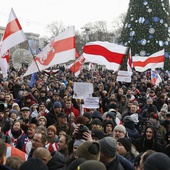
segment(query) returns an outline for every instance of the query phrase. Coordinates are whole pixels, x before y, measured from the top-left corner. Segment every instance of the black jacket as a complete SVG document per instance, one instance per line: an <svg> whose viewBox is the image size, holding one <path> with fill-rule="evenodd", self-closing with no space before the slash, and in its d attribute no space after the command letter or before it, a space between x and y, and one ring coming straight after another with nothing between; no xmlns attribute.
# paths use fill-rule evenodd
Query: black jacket
<svg viewBox="0 0 170 170"><path fill-rule="evenodd" d="M54 152L51 154L52 158L47 164L48 169L51 170L64 170L65 168L65 158L64 157L60 152L56 151L57 152Z"/></svg>

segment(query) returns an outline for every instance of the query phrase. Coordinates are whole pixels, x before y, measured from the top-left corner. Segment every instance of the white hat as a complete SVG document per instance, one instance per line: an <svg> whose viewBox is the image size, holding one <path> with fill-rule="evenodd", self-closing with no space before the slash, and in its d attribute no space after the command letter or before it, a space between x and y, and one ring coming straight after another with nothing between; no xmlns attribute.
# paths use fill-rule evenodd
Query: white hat
<svg viewBox="0 0 170 170"><path fill-rule="evenodd" d="M19 106L18 103L13 103L12 105L12 109L16 106L20 107Z"/></svg>

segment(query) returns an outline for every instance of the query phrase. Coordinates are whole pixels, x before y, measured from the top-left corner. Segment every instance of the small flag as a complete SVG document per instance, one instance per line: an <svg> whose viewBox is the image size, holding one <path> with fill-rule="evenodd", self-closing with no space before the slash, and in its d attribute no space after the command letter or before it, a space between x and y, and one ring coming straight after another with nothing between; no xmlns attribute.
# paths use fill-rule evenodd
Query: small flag
<svg viewBox="0 0 170 170"><path fill-rule="evenodd" d="M155 70L151 69L151 81L152 85L158 86L160 82L161 84L162 80L157 70Z"/></svg>

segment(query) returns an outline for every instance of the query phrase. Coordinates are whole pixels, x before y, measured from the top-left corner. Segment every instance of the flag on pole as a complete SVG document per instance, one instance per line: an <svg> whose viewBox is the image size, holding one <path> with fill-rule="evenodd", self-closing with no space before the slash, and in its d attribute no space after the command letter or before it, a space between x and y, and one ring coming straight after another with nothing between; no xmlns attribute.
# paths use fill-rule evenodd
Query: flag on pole
<svg viewBox="0 0 170 170"><path fill-rule="evenodd" d="M127 63L127 71L132 72L133 65L131 53L131 48L129 51Z"/></svg>
<svg viewBox="0 0 170 170"><path fill-rule="evenodd" d="M15 14L13 9L12 8L9 16L8 23L7 23L5 31L1 41L1 45L0 56L3 56L8 50L16 45L21 43L25 41L26 39L26 37L18 20L18 19Z"/></svg>
<svg viewBox="0 0 170 170"><path fill-rule="evenodd" d="M28 85L32 88L36 80L36 74L38 73L33 73L31 77L30 84Z"/></svg>
<svg viewBox="0 0 170 170"><path fill-rule="evenodd" d="M128 48L123 46L112 43L107 42L95 41L96 42L91 42L86 44L83 49L83 55L89 62L96 63L101 65L105 65L107 69L111 70L118 71L122 63Z"/></svg>
<svg viewBox="0 0 170 170"><path fill-rule="evenodd" d="M69 27L63 32L57 36L53 38L49 44L35 57L28 69L24 75L25 76L29 75L36 72L44 70L48 68L57 64L65 63L71 60L75 60L75 28L73 27Z"/></svg>
<svg viewBox="0 0 170 170"><path fill-rule="evenodd" d="M162 80L157 70L153 69L151 69L151 81L152 85L158 86L161 81L162 83Z"/></svg>
<svg viewBox="0 0 170 170"><path fill-rule="evenodd" d="M162 51L159 51L155 53L148 57L143 57L133 56L132 58L134 67L136 71L143 72L147 70L148 69L162 68L163 70L164 64L164 59L165 61L164 54L164 50L160 50Z"/></svg>
<svg viewBox="0 0 170 170"><path fill-rule="evenodd" d="M80 73L81 69L82 70L84 62L85 62L85 59L82 54L78 59L77 57L77 60L73 63L68 66L68 69L73 73L75 73L73 74L77 77Z"/></svg>

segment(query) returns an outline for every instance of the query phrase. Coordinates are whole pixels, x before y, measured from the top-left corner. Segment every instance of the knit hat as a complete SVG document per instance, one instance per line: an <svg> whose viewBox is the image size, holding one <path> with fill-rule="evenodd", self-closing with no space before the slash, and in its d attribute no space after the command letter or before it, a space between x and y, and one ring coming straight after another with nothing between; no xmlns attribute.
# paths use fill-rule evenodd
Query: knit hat
<svg viewBox="0 0 170 170"><path fill-rule="evenodd" d="M48 168L43 161L37 158L31 158L26 161L21 165L19 170L24 170L28 169L35 170L48 170Z"/></svg>
<svg viewBox="0 0 170 170"><path fill-rule="evenodd" d="M93 169L102 170L106 170L106 166L101 162L96 160L90 160L86 161L81 164L77 167L77 170L95 170Z"/></svg>
<svg viewBox="0 0 170 170"><path fill-rule="evenodd" d="M78 157L83 158L85 158L87 160L99 160L100 158L100 146L98 142L90 141L86 141L84 142L78 147L76 152L77 152Z"/></svg>
<svg viewBox="0 0 170 170"><path fill-rule="evenodd" d="M56 130L57 131L55 126L54 125L50 125L47 129L47 131L50 130L54 132L54 134L56 134Z"/></svg>
<svg viewBox="0 0 170 170"><path fill-rule="evenodd" d="M125 137L126 138L120 138L116 141L119 142L125 147L125 148L127 152L130 151L131 151L132 144L129 139Z"/></svg>
<svg viewBox="0 0 170 170"><path fill-rule="evenodd" d="M114 129L114 131L117 130L121 131L125 134L126 134L126 130L124 126L122 125L116 125Z"/></svg>
<svg viewBox="0 0 170 170"><path fill-rule="evenodd" d="M83 116L88 118L89 119L93 118L92 117L92 114L89 112L85 112L83 115Z"/></svg>
<svg viewBox="0 0 170 170"><path fill-rule="evenodd" d="M104 133L102 132L104 131L98 130L92 130L92 134L91 132L92 138L97 138L99 140L105 137Z"/></svg>
<svg viewBox="0 0 170 170"><path fill-rule="evenodd" d="M16 110L11 110L10 113L10 117L12 113L16 113L14 114L18 115L18 111Z"/></svg>
<svg viewBox="0 0 170 170"><path fill-rule="evenodd" d="M154 119L159 120L158 114L154 113L151 113L149 116L149 118L153 118Z"/></svg>
<svg viewBox="0 0 170 170"><path fill-rule="evenodd" d="M133 121L131 116L125 116L123 119L123 123L126 123L133 122Z"/></svg>
<svg viewBox="0 0 170 170"><path fill-rule="evenodd" d="M104 138L100 140L99 139L99 143L101 147L101 151L106 155L110 157L114 157L116 154L117 144L116 140L112 137L106 137Z"/></svg>
<svg viewBox="0 0 170 170"><path fill-rule="evenodd" d="M97 119L101 120L102 123L103 119L99 111L95 110L97 111L94 111L92 115L92 119L99 118Z"/></svg>
<svg viewBox="0 0 170 170"><path fill-rule="evenodd" d="M62 106L60 102L55 102L53 106L54 110L56 108L62 108Z"/></svg>
<svg viewBox="0 0 170 170"><path fill-rule="evenodd" d="M45 116L41 116L38 118L38 122L40 119L44 119L45 120L45 124L47 124L47 120Z"/></svg>
<svg viewBox="0 0 170 170"><path fill-rule="evenodd" d="M152 153L146 160L144 163L144 170L170 170L170 159L166 154L159 152L155 152L157 153Z"/></svg>
<svg viewBox="0 0 170 170"><path fill-rule="evenodd" d="M94 120L93 118L92 125L96 124L94 125L97 125L102 126L102 122L97 118L95 118Z"/></svg>
<svg viewBox="0 0 170 170"><path fill-rule="evenodd" d="M18 103L13 103L12 106L12 110L15 106L19 106Z"/></svg>
<svg viewBox="0 0 170 170"><path fill-rule="evenodd" d="M30 111L30 108L28 107L23 107L22 106L21 111Z"/></svg>
<svg viewBox="0 0 170 170"><path fill-rule="evenodd" d="M78 158L74 160L68 165L67 170L76 170L79 165L86 161L86 159L82 158Z"/></svg>
<svg viewBox="0 0 170 170"><path fill-rule="evenodd" d="M115 112L108 112L106 116L107 117L108 117L112 118L113 122L115 120L116 116Z"/></svg>

